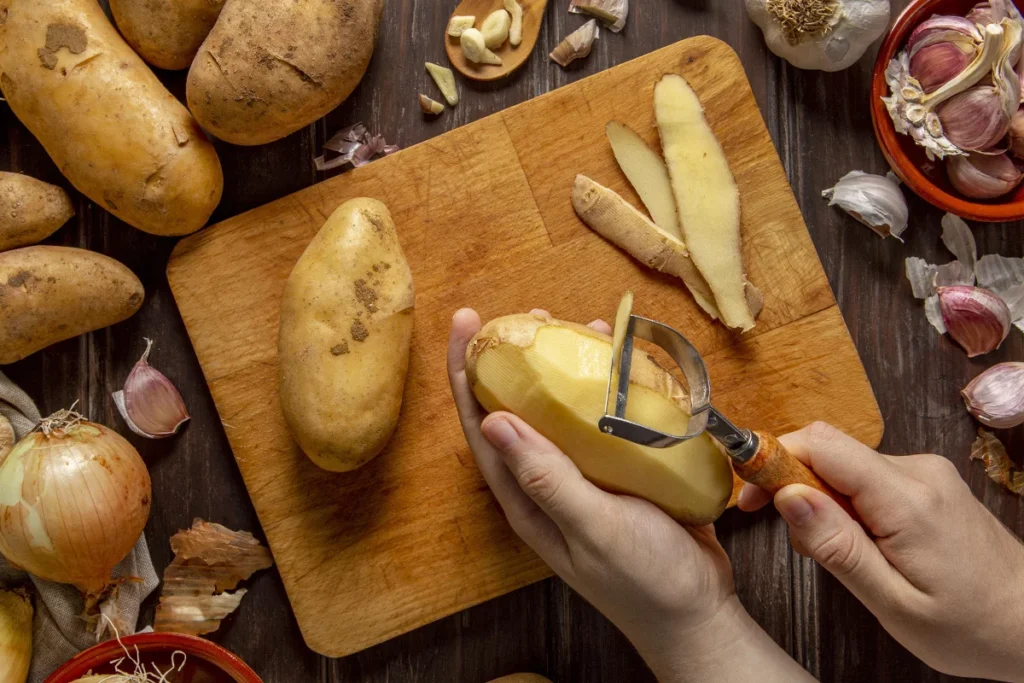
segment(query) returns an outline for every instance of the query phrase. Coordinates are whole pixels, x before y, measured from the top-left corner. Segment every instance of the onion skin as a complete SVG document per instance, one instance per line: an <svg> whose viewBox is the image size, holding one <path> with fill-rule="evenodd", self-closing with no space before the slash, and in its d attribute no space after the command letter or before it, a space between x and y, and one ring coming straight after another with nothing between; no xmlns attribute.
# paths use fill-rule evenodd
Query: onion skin
<svg viewBox="0 0 1024 683"><path fill-rule="evenodd" d="M101 425L85 421L73 421L58 428L33 432L17 443L0 465L0 551L8 560L40 578L74 585L85 594L96 594L109 584L113 568L130 552L143 530L149 515L151 500L151 481L145 464L135 449L123 437Z"/></svg>

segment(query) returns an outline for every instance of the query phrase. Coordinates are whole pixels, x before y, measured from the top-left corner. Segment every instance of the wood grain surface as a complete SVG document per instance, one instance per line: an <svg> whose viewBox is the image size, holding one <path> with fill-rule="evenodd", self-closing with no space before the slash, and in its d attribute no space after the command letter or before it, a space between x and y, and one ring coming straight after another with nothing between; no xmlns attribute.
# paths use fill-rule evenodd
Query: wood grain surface
<svg viewBox="0 0 1024 683"><path fill-rule="evenodd" d="M745 406L732 412L734 419L782 433L817 419L827 420L873 446L879 442L883 426L874 398L735 53L723 42L703 36L686 40L211 227L178 243L168 266L169 281L308 646L327 656L344 656L549 575L551 571L512 533L479 475L462 434L447 383L445 352L451 314L462 305L472 305L487 319L540 306L560 318L582 322L612 315L624 289L633 290L643 314L683 329L707 359L716 401ZM370 464L351 474L325 473L307 460L290 436L277 398L277 328L281 293L292 267L329 214L346 199L371 196L389 206L416 282L416 326L401 421L386 451ZM623 193L629 186L603 136L604 126L613 117L654 139L653 88L663 73L683 73L701 98L740 186L748 277L764 291L765 306L756 329L741 338L707 318L679 282L646 269L586 228L570 208L571 186L578 171L599 179ZM742 384L723 381L741 367Z"/></svg>
<svg viewBox="0 0 1024 683"><path fill-rule="evenodd" d="M967 456L978 425L963 410L958 391L991 363L1024 358L1024 338L1015 332L997 353L970 361L952 342L934 335L903 276L903 260L912 254L940 264L950 258L940 240L940 213L907 191L912 219L903 243L881 239L825 202L819 193L851 169L885 173L887 166L873 139L867 99L875 45L855 67L833 74L796 70L769 53L741 3L704 0L654 0L632 4L629 22L621 36L603 32L591 55L564 71L543 57L584 18L566 13L566 0L549 2L535 55L507 83L479 85L460 80L461 103L435 120L420 116L416 95L434 88L421 63L445 61L443 33L455 1L388 0L378 46L366 77L349 99L321 121L270 146L245 148L216 143L226 174L225 194L213 220L223 220L336 174L317 174L311 161L328 135L359 120L405 148L692 35L711 34L736 49L886 420L882 450L895 454L938 452L954 462L976 495L1013 531L1024 533L1024 503L991 482ZM73 191L39 145L4 105L0 105L7 142L0 146L0 168L28 173L71 190L78 214L47 243L89 247L125 262L141 277L148 294L141 312L124 323L49 348L2 370L23 385L46 413L76 402L89 416L116 428L143 453L153 476L154 505L146 533L158 572L170 562L169 536L199 517L263 534L164 275L174 240L148 236L123 224ZM240 655L271 683L478 683L518 671L539 672L557 683L654 681L628 642L595 610L558 579L548 579L451 616L349 657L329 661L305 647L276 570L257 574L238 612L212 638ZM772 510L750 516L728 513L715 526L733 564L739 596L756 621L799 662L825 682L961 681L932 672L886 634L871 614L835 580L791 550L785 526ZM144 348L144 335L157 341L150 361L178 384L194 417L183 433L174 439L149 443L126 430L110 398ZM1022 254L1022 223L974 226L980 253ZM1024 443L1024 428L999 433L1019 465ZM182 99L185 74L160 72L159 77ZM739 385L746 381L740 366L716 379ZM147 603L142 619L152 619L155 596ZM743 405L720 405L725 414L741 411ZM908 0L893 0L894 17Z"/></svg>

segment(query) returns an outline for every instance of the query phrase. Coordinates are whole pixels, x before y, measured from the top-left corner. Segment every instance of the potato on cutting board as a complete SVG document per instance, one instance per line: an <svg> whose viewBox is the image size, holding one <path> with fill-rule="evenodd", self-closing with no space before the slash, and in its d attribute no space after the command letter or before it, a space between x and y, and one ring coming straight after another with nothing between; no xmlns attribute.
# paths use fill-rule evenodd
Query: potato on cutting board
<svg viewBox="0 0 1024 683"><path fill-rule="evenodd" d="M713 522L724 510L732 489L732 472L729 462L706 434L666 449L649 448L601 432L597 424L604 411L612 353L612 338L581 325L532 314L503 316L486 324L470 343L467 352L467 376L477 399L488 412L506 410L523 419L565 452L588 479L605 489L645 498L684 524L702 525ZM688 394L672 375L640 350L634 350L626 417L669 433L685 433L689 417Z"/></svg>
<svg viewBox="0 0 1024 683"><path fill-rule="evenodd" d="M36 244L55 232L76 213L69 197L62 188L19 173L0 172L0 251Z"/></svg>
<svg viewBox="0 0 1024 683"><path fill-rule="evenodd" d="M223 187L222 169L215 150L185 107L164 87L149 68L123 40L95 0L0 0L0 88L12 111L39 140L64 175L86 196L128 224L154 235L188 235L204 226L220 199Z"/></svg>
<svg viewBox="0 0 1024 683"><path fill-rule="evenodd" d="M137 312L144 299L143 286L131 270L114 259L85 249L53 246L30 246L0 253L0 314L4 318L0 330L0 364L13 363L51 344L120 322Z"/></svg>
<svg viewBox="0 0 1024 683"><path fill-rule="evenodd" d="M412 274L404 256L391 215L385 205L375 199L361 198L348 201L335 210L307 247L288 278L282 298L278 342L280 403L291 433L307 456L323 469L340 472L357 468L382 452L397 425L408 367L413 327L414 297Z"/></svg>

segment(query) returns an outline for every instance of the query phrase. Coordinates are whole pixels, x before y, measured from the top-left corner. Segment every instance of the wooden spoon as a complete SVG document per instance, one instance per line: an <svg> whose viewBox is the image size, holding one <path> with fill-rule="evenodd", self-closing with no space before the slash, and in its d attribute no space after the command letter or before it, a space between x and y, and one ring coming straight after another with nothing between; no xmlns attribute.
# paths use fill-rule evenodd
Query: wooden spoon
<svg viewBox="0 0 1024 683"><path fill-rule="evenodd" d="M524 64L533 50L538 38L545 10L548 0L519 0L523 13L522 42L516 47L512 47L508 41L494 51L502 60L502 65L488 65L476 64L466 59L462 51L459 38L450 37L445 32L446 50L450 62L455 69L470 79L481 81L494 81L508 76ZM503 8L503 0L462 0L452 15L468 15L476 17L475 27L479 29L483 21L490 13Z"/></svg>

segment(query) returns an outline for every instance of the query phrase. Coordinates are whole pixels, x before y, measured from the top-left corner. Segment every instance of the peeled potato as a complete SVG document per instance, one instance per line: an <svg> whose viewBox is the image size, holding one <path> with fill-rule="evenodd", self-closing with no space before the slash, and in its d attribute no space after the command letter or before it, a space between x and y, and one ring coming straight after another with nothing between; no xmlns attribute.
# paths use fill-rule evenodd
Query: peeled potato
<svg viewBox="0 0 1024 683"><path fill-rule="evenodd" d="M607 490L644 497L684 524L703 525L714 521L725 508L732 489L732 471L727 459L706 434L664 450L642 446L601 432L597 426L604 410L612 352L611 337L581 325L534 315L511 315L491 321L474 337L467 350L467 374L478 402L488 411L505 410L519 416L565 452L588 479ZM667 371L638 349L633 357L626 418L671 433L685 433L689 417L686 391Z"/></svg>

